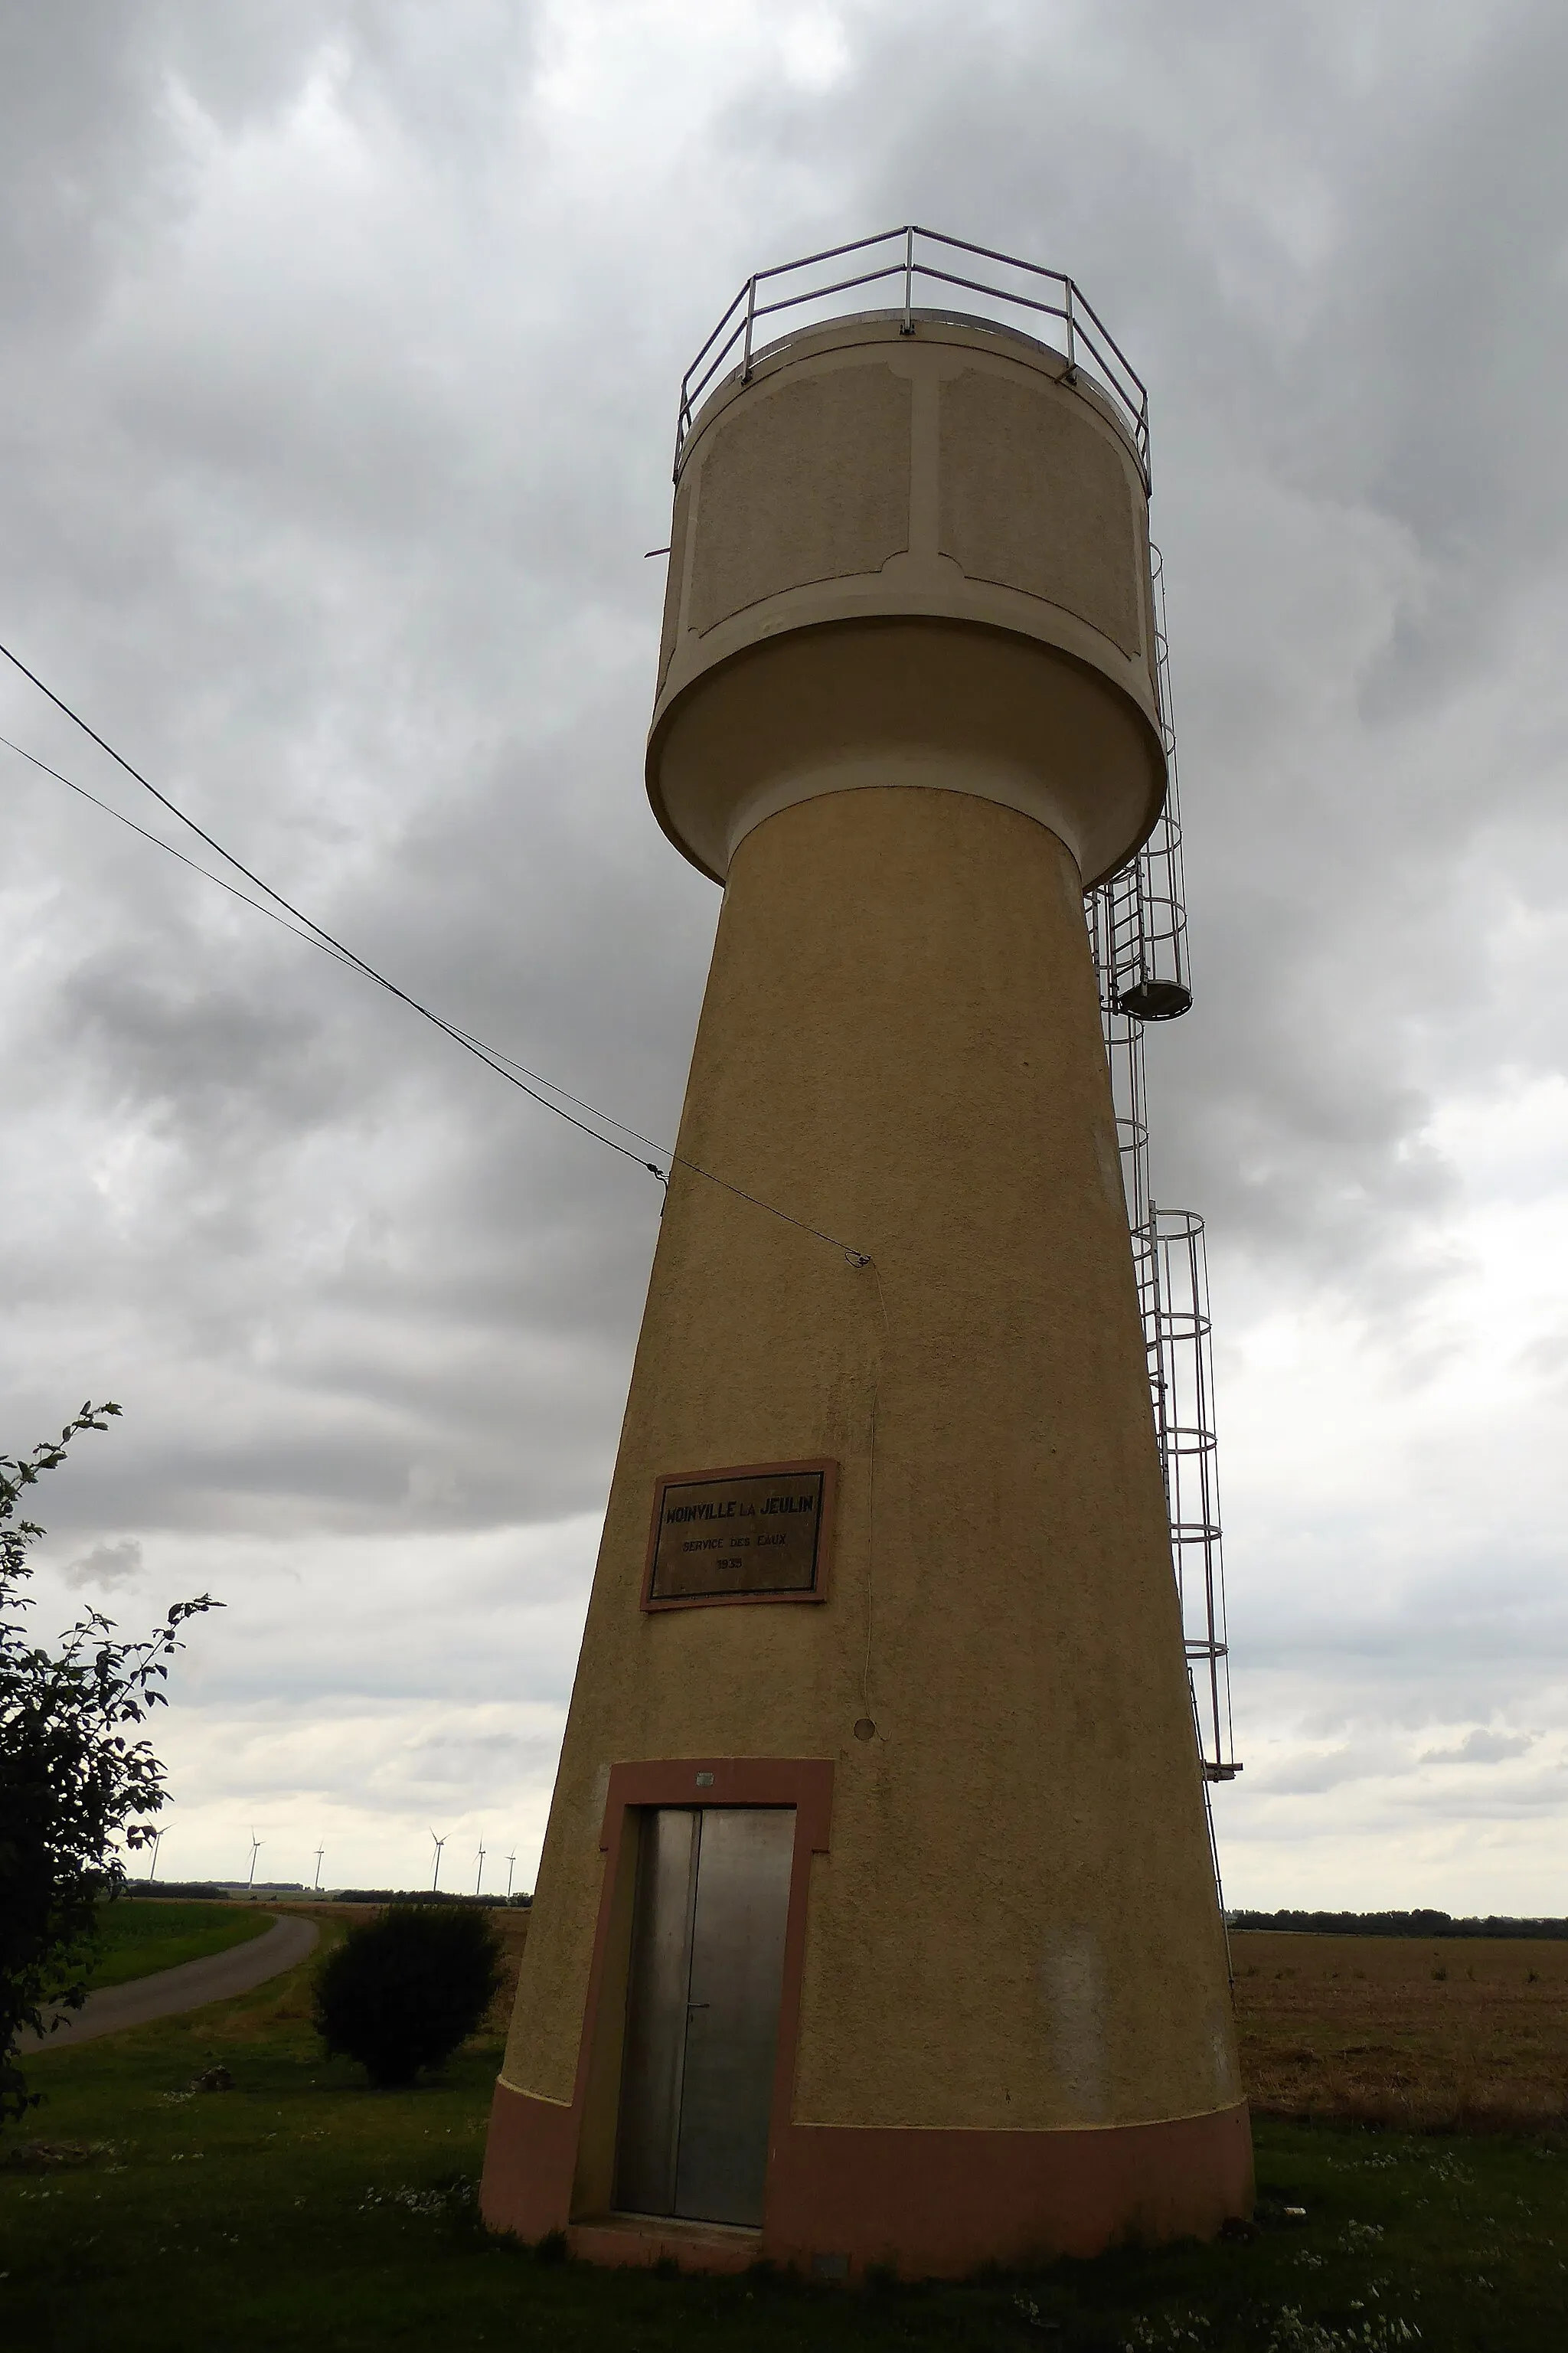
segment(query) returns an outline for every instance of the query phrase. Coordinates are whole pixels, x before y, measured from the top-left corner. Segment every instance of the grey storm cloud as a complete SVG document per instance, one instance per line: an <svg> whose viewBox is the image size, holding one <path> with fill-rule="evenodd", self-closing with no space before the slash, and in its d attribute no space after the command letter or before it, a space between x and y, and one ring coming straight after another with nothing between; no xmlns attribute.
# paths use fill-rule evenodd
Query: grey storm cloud
<svg viewBox="0 0 1568 2353"><path fill-rule="evenodd" d="M1460 1401L1483 1292L1562 1183L1556 1130L1511 1142L1477 1206L1488 1122L1564 1082L1556 987L1568 923L1563 772L1568 499L1552 458L1564 372L1568 152L1557 132L1568 19L1543 0L1365 8L804 0L685 10L627 1L84 1L66 11L0 1L0 290L9 330L0 418L3 638L234 852L416 996L645 1134L673 1136L718 898L663 842L641 797L676 385L690 354L749 269L910 217L1073 269L1148 380L1181 740L1197 1009L1150 1045L1157 1192L1207 1213L1219 1321L1238 1694L1265 1739L1353 1681L1354 1753L1385 1723L1560 1722L1563 1662L1541 1436L1565 1319L1514 1331L1510 1364ZM384 996L2 751L0 1060L6 1102L5 1443L26 1444L89 1388L127 1409L48 1489L51 1557L81 1565L141 1530L143 1592L225 1591L178 1670L196 1731L179 1804L244 1807L213 1727L274 1680L296 1715L241 1752L349 1828L378 1687L388 1748L450 1740L467 1642L486 1706L561 1707L660 1206L654 1180L553 1119ZM178 828L19 678L0 678L0 732L170 839ZM1284 1406L1277 1324L1334 1329L1342 1377ZM552 1734L539 1715L481 1734L522 1744L516 1807L532 1821ZM515 1577L551 1595L548 1637L510 1616ZM377 1572L374 1547L414 1544L420 1566Z"/></svg>
<svg viewBox="0 0 1568 2353"><path fill-rule="evenodd" d="M1424 1751L1422 1762L1461 1765L1469 1764L1490 1765L1521 1756L1532 1746L1539 1736L1528 1733L1510 1734L1477 1727L1454 1747Z"/></svg>
<svg viewBox="0 0 1568 2353"><path fill-rule="evenodd" d="M134 1537L100 1543L63 1571L64 1583L74 1589L97 1588L108 1591L137 1581L143 1567L142 1546Z"/></svg>

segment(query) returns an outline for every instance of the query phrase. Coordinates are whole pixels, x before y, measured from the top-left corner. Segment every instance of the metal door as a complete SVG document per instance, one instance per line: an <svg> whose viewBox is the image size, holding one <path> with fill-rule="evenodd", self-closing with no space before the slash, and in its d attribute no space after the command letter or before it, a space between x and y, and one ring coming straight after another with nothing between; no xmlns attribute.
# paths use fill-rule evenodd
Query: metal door
<svg viewBox="0 0 1568 2353"><path fill-rule="evenodd" d="M623 2210L759 2226L762 2220L795 1818L793 1809L650 1809L642 1813L617 2157L616 2205Z"/></svg>

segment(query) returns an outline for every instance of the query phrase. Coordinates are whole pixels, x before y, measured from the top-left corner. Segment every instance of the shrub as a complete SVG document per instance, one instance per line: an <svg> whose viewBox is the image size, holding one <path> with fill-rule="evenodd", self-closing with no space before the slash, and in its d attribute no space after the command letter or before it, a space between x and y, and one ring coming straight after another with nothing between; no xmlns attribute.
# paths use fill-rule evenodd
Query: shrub
<svg viewBox="0 0 1568 2353"><path fill-rule="evenodd" d="M350 2056L364 2065L374 2084L384 2089L408 2084L421 2069L438 2066L479 2027L502 1980L502 1943L488 1914L471 1907L393 1904L374 1918L351 1927L342 1944L326 1957L316 1972L313 1991L313 2020L330 2052Z"/></svg>

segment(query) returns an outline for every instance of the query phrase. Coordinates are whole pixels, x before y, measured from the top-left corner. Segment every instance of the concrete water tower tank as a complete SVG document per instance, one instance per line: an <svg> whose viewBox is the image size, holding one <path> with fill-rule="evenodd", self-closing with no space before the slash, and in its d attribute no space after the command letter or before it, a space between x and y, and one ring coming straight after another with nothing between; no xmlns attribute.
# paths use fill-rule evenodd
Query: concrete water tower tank
<svg viewBox="0 0 1568 2353"><path fill-rule="evenodd" d="M912 2275L1215 2230L1250 2203L1250 2151L1083 897L1155 824L1166 784L1154 675L1142 389L1069 281L988 257L900 231L895 309L823 318L843 288L771 343L757 322L795 290L785 272L752 283L681 440L647 789L664 831L724 892L486 2160L484 2212L530 2240L561 2228L585 2256L731 2267L764 2256L830 2278L888 2263ZM926 280L974 290L1020 324L915 305ZM835 267L858 285L887 258L876 243Z"/></svg>

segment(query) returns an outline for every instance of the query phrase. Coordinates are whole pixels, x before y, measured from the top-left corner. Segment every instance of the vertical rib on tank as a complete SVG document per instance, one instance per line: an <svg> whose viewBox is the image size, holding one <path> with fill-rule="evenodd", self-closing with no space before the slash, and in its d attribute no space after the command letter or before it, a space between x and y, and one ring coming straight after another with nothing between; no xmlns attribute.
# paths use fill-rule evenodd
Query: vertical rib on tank
<svg viewBox="0 0 1568 2353"><path fill-rule="evenodd" d="M786 2261L836 2278L885 2262L915 2274L1214 2230L1249 2201L1250 2166L1115 1123L1081 894L1131 857L1159 818L1164 789L1143 466L1114 405L1026 334L913 308L813 326L757 354L698 411L680 467L647 783L658 822L724 892L487 2158L485 2213L530 2239L561 2227L580 2253L608 2261ZM791 1582L663 1587L666 1538L696 1562L766 1487L782 1564L782 1512L821 1508L823 1542ZM769 1877L738 1878L749 1808L789 1814Z"/></svg>

